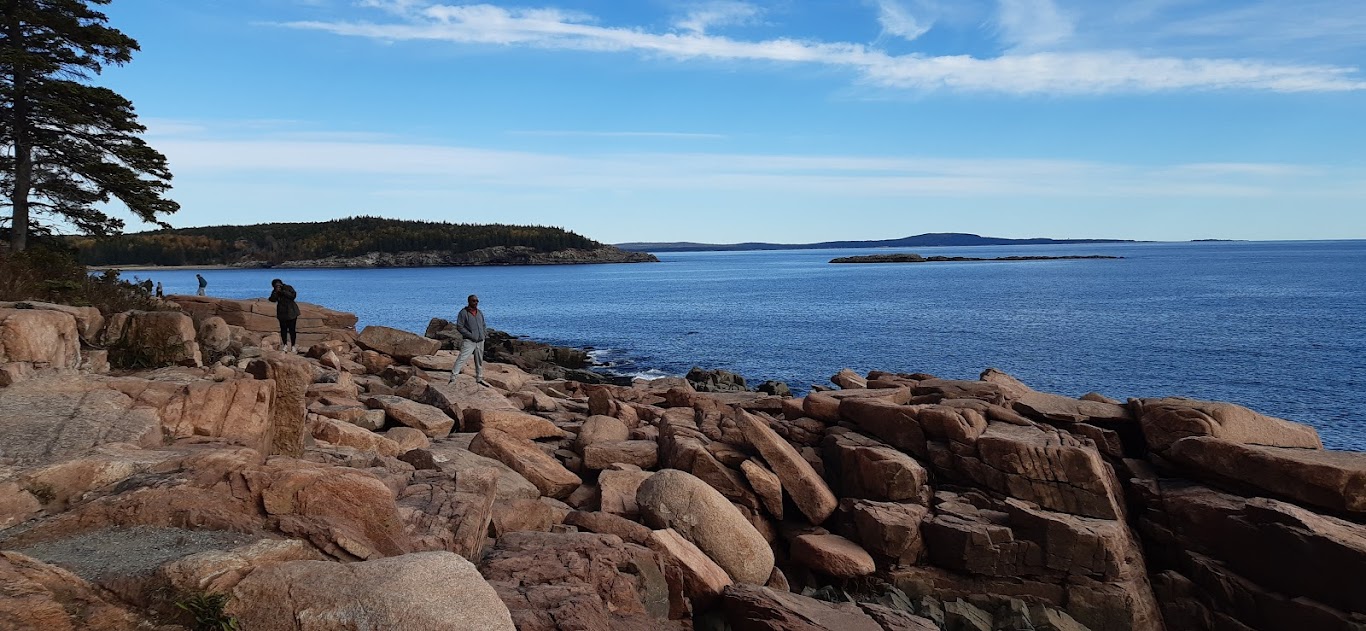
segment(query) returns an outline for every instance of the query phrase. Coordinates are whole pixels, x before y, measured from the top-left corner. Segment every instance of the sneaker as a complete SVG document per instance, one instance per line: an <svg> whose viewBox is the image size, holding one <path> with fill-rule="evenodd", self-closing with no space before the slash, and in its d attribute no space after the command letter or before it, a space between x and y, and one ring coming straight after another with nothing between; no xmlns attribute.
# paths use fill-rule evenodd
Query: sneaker
<svg viewBox="0 0 1366 631"><path fill-rule="evenodd" d="M478 379L477 382L478 385L486 387L491 387L491 385L487 382L482 379Z"/></svg>

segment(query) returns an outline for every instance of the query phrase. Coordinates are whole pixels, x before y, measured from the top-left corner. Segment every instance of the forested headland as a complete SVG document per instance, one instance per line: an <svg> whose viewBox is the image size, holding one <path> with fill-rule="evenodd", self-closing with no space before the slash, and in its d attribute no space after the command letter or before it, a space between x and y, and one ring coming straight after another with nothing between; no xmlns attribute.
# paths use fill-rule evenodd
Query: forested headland
<svg viewBox="0 0 1366 631"><path fill-rule="evenodd" d="M488 224L471 224L389 219L363 216L321 222L275 223L240 226L219 226L173 229L104 237L70 237L82 263L95 266L142 265L180 266L201 265L273 266L305 261L336 260L339 267L350 266L344 260L380 254L430 253L457 259L467 254L490 249L550 254L569 250L596 251L608 246L558 227Z"/></svg>

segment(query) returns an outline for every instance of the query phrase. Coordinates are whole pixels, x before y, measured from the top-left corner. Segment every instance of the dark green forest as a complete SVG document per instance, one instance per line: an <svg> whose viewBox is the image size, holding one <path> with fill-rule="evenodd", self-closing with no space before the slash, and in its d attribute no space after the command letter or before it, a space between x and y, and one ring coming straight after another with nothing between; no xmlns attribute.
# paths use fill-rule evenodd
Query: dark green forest
<svg viewBox="0 0 1366 631"><path fill-rule="evenodd" d="M357 256L373 252L397 253L402 252L444 251L463 253L496 246L526 246L540 252L601 247L600 243L561 228L536 226L462 224L388 219L362 216L315 223L276 223L241 226L217 226L164 230L107 237L70 237L69 244L76 248L80 261L87 265L214 265L256 262L275 264L296 260Z"/></svg>

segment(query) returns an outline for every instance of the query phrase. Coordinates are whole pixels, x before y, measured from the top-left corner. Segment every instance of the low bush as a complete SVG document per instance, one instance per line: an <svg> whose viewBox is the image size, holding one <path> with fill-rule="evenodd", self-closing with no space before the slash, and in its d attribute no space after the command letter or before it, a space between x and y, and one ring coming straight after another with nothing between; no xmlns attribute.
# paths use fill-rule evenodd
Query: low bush
<svg viewBox="0 0 1366 631"><path fill-rule="evenodd" d="M143 310L168 310L176 308L154 298L145 288L120 278L119 272L111 270L92 274L76 259L75 251L54 240L37 240L21 253L0 252L0 301L14 301L31 300L81 306L94 306L106 315L134 309Z"/></svg>

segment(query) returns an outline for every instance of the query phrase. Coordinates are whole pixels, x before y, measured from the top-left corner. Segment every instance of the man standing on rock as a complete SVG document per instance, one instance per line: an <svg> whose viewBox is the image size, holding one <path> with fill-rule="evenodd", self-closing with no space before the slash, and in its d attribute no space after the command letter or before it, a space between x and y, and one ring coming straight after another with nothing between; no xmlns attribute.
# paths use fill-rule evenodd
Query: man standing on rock
<svg viewBox="0 0 1366 631"><path fill-rule="evenodd" d="M202 275L197 273L196 277L198 281L198 289L197 296L206 296L206 289L208 284L206 279Z"/></svg>
<svg viewBox="0 0 1366 631"><path fill-rule="evenodd" d="M467 301L467 306L460 310L456 322L456 327L462 338L458 357L450 377L450 382L453 383L469 359L473 354L477 384L484 386L489 386L483 379L483 361L485 342L487 331L484 316L478 307L479 299L477 295L469 295Z"/></svg>
<svg viewBox="0 0 1366 631"><path fill-rule="evenodd" d="M300 310L295 301L298 292L291 286L286 284L279 278L271 280L273 290L268 300L277 303L276 314L280 330L282 350L288 353L296 352L297 338L297 320L300 315Z"/></svg>

